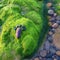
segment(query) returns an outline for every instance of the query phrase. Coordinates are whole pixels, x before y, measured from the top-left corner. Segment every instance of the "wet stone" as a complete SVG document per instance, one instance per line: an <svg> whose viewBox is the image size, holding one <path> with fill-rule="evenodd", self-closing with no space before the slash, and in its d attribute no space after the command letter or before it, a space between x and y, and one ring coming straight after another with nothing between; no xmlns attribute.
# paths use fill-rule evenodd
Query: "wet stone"
<svg viewBox="0 0 60 60"><path fill-rule="evenodd" d="M53 33L55 33L55 29L52 27L48 30L51 31Z"/></svg>
<svg viewBox="0 0 60 60"><path fill-rule="evenodd" d="M60 26L60 20L57 20L56 23L58 23Z"/></svg>
<svg viewBox="0 0 60 60"><path fill-rule="evenodd" d="M41 57L45 57L47 55L47 51L46 50L42 50L41 52L40 50L40 55Z"/></svg>
<svg viewBox="0 0 60 60"><path fill-rule="evenodd" d="M46 58L52 58L52 57L54 54L49 51L49 52L46 56Z"/></svg>
<svg viewBox="0 0 60 60"><path fill-rule="evenodd" d="M57 16L57 12L56 14L55 12L53 16L56 17Z"/></svg>
<svg viewBox="0 0 60 60"><path fill-rule="evenodd" d="M56 52L56 48L54 47L50 47L50 52L53 54L57 53Z"/></svg>
<svg viewBox="0 0 60 60"><path fill-rule="evenodd" d="M37 57L32 60L41 60Z"/></svg>
<svg viewBox="0 0 60 60"><path fill-rule="evenodd" d="M60 28L57 28L54 35L53 36L53 43L59 50L60 48Z"/></svg>
<svg viewBox="0 0 60 60"><path fill-rule="evenodd" d="M44 49L49 50L50 49L50 45L49 41L46 41L44 45Z"/></svg>
<svg viewBox="0 0 60 60"><path fill-rule="evenodd" d="M52 23L50 22L47 23L49 24L47 25L52 26Z"/></svg>
<svg viewBox="0 0 60 60"><path fill-rule="evenodd" d="M60 56L60 51L56 51L56 55Z"/></svg>
<svg viewBox="0 0 60 60"><path fill-rule="evenodd" d="M46 5L48 8L52 6L52 3L48 2L50 3L47 3Z"/></svg>
<svg viewBox="0 0 60 60"><path fill-rule="evenodd" d="M47 39L51 44L53 41L53 40L52 36L48 36L50 37L47 37Z"/></svg>
<svg viewBox="0 0 60 60"><path fill-rule="evenodd" d="M48 12L49 15L53 15L54 13L55 12L51 9L49 9Z"/></svg>
<svg viewBox="0 0 60 60"><path fill-rule="evenodd" d="M59 20L60 20L60 16L57 16L56 19Z"/></svg>
<svg viewBox="0 0 60 60"><path fill-rule="evenodd" d="M52 22L56 22L56 21L55 17L50 17L52 18L48 21Z"/></svg>
<svg viewBox="0 0 60 60"><path fill-rule="evenodd" d="M57 28L59 25L56 23L55 22L52 26L53 28Z"/></svg>
<svg viewBox="0 0 60 60"><path fill-rule="evenodd" d="M54 60L52 58L48 58L45 60Z"/></svg>

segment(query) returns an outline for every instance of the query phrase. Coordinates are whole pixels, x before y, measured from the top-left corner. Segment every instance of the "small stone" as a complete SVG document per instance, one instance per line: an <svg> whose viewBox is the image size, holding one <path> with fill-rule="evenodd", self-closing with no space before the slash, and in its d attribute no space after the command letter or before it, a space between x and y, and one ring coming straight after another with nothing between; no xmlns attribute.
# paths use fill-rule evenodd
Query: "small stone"
<svg viewBox="0 0 60 60"><path fill-rule="evenodd" d="M52 31L50 32L55 33L55 29L51 27L49 31Z"/></svg>
<svg viewBox="0 0 60 60"><path fill-rule="evenodd" d="M53 28L57 28L58 26L57 22L56 24L55 22L52 26Z"/></svg>
<svg viewBox="0 0 60 60"><path fill-rule="evenodd" d="M53 36L53 43L56 47L56 48L60 49L60 28L57 28L54 35Z"/></svg>
<svg viewBox="0 0 60 60"><path fill-rule="evenodd" d="M56 53L56 49L54 47L50 47L50 51L53 55L54 54Z"/></svg>
<svg viewBox="0 0 60 60"><path fill-rule="evenodd" d="M47 55L46 54L46 58L52 58L53 54L49 51Z"/></svg>
<svg viewBox="0 0 60 60"><path fill-rule="evenodd" d="M48 58L45 60L54 60L52 58Z"/></svg>
<svg viewBox="0 0 60 60"><path fill-rule="evenodd" d="M60 26L60 20L57 20L56 23L58 23Z"/></svg>
<svg viewBox="0 0 60 60"><path fill-rule="evenodd" d="M52 26L52 23L50 22L47 24L50 26Z"/></svg>
<svg viewBox="0 0 60 60"><path fill-rule="evenodd" d="M57 13L54 13L54 17L58 16L57 15Z"/></svg>
<svg viewBox="0 0 60 60"><path fill-rule="evenodd" d="M54 55L52 56L53 60L60 60L59 57L60 56Z"/></svg>
<svg viewBox="0 0 60 60"><path fill-rule="evenodd" d="M60 16L57 16L56 19L59 20L60 20Z"/></svg>
<svg viewBox="0 0 60 60"><path fill-rule="evenodd" d="M60 51L56 51L56 55L60 56Z"/></svg>
<svg viewBox="0 0 60 60"><path fill-rule="evenodd" d="M55 16L54 18L53 16L50 20L50 22L56 22Z"/></svg>
<svg viewBox="0 0 60 60"><path fill-rule="evenodd" d="M47 3L46 5L48 8L52 6L52 3L48 2L50 3Z"/></svg>
<svg viewBox="0 0 60 60"><path fill-rule="evenodd" d="M52 26L52 23L50 22L47 24L50 26Z"/></svg>
<svg viewBox="0 0 60 60"><path fill-rule="evenodd" d="M47 51L46 50L42 50L41 52L40 50L40 55L41 57L45 57L47 55Z"/></svg>
<svg viewBox="0 0 60 60"><path fill-rule="evenodd" d="M54 12L51 8L50 10L49 8L48 13L50 15L54 14Z"/></svg>
<svg viewBox="0 0 60 60"><path fill-rule="evenodd" d="M41 60L37 57L35 58L33 59L35 60Z"/></svg>
<svg viewBox="0 0 60 60"><path fill-rule="evenodd" d="M21 35L21 30L22 29L18 28L16 30L16 38L19 38Z"/></svg>
<svg viewBox="0 0 60 60"><path fill-rule="evenodd" d="M50 49L50 45L49 41L46 41L44 45L44 47L47 51L48 50Z"/></svg>
<svg viewBox="0 0 60 60"><path fill-rule="evenodd" d="M49 38L48 36L48 40L51 44L53 42L53 38L50 36Z"/></svg>
<svg viewBox="0 0 60 60"><path fill-rule="evenodd" d="M53 34L53 32L49 31L48 33L51 37Z"/></svg>

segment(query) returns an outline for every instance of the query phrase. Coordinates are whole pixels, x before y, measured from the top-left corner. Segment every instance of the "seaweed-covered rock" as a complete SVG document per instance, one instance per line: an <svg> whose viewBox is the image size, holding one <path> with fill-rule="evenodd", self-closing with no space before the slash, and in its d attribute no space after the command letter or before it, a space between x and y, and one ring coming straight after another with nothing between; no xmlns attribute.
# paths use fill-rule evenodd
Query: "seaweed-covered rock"
<svg viewBox="0 0 60 60"><path fill-rule="evenodd" d="M47 32L46 26L48 25L43 23L46 23L46 21L42 19L42 6L43 8L42 4L40 4L42 5L38 4L37 0L26 0L28 1L24 0L5 0L1 2L1 4L3 4L2 8L0 10L0 19L2 22L1 26L2 24L2 31L0 35L0 39L2 44L4 47L5 48L1 50L4 51L0 54L7 53L5 52L10 51L6 54L9 55L10 54L11 56L10 52L13 50L16 54L19 54L24 57L27 56L31 55L37 48L39 40L39 37L41 41L39 42L42 43L42 38L43 38L45 34L44 33L45 29L44 31L45 28ZM26 30L25 31L21 31L21 35L19 35L19 37L18 39L16 36L17 31L14 29L16 26L19 26L21 25L26 27ZM18 33L19 34L20 34L20 31L19 29ZM20 30L21 27L19 27Z"/></svg>

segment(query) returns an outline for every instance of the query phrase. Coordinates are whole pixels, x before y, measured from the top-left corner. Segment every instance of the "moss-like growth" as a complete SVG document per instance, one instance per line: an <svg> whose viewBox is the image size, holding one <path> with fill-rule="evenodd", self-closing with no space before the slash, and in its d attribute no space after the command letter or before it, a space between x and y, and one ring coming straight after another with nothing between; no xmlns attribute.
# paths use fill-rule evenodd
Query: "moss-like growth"
<svg viewBox="0 0 60 60"><path fill-rule="evenodd" d="M24 0L4 0L1 4L5 5L4 6L3 8L3 5L1 9L0 10L0 18L3 22L2 23L2 31L0 37L0 42L1 40L0 44L1 42L3 46L2 48L4 47L5 48L0 50L2 50L1 56L2 55L3 55L4 52L6 54L6 58L4 59L8 60L9 56L10 57L12 57L12 59L14 58L11 56L11 53L13 50L15 53L15 55L20 55L24 57L26 56L30 56L32 53L33 55L33 53L36 49L38 45L39 40L39 36L40 38L42 33L43 37L45 34L43 33L44 27L44 25L46 29L47 24L44 24L45 20L42 19L42 1L40 6L40 4L38 4L37 0L26 0L28 1ZM21 37L17 38L16 35L16 30L14 28L19 25L20 25L27 27L26 28L25 32L24 30L23 32L22 30ZM42 40L41 38L40 40Z"/></svg>

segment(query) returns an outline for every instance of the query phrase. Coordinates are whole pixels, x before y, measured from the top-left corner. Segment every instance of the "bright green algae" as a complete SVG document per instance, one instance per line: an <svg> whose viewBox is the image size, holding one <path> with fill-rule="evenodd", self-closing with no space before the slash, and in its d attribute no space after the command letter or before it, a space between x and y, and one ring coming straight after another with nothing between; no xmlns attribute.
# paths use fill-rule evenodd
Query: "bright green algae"
<svg viewBox="0 0 60 60"><path fill-rule="evenodd" d="M42 6L43 8L42 3L44 2L41 2L41 5L36 2L38 1L34 0L26 0L28 1L24 0L4 0L2 3L4 6L1 7L0 12L0 19L2 22L2 31L0 35L0 39L1 43L0 41L1 45L1 49L0 50L1 50L0 54L3 55L3 53L5 53L7 57L6 56L6 60L8 60L8 57L10 57L14 54L11 55L11 52L14 51L15 53L20 55L24 57L26 56L30 56L36 49L38 45L39 39L39 38L42 34L43 37L45 35L43 31L44 29L44 25L45 27L48 25L43 23L46 22L46 21L42 19ZM26 31L22 32L21 36L18 40L15 35L16 33L17 32L13 29L18 25L24 25L26 27ZM41 37L40 40L42 40ZM43 41L39 42L42 43L42 42Z"/></svg>

